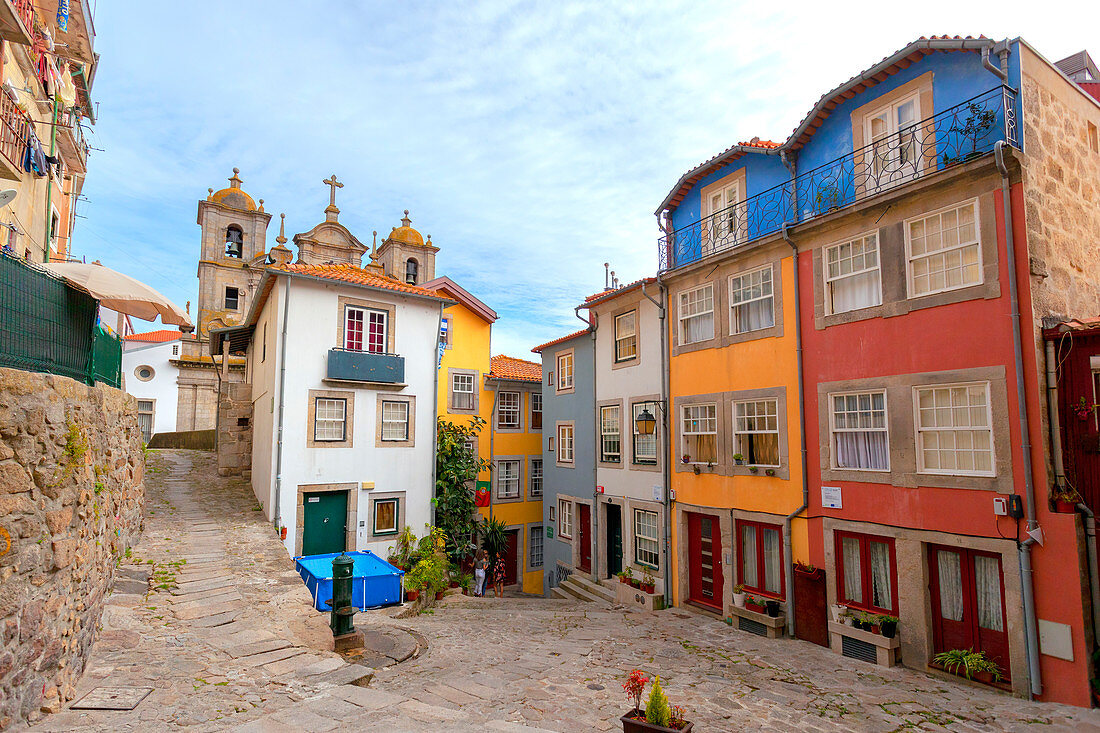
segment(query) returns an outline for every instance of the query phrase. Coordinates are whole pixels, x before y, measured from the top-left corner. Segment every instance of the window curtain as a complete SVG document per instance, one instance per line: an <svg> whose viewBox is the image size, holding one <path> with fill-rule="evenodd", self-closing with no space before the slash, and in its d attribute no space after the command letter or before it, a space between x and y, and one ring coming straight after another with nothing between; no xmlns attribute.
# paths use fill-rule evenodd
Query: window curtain
<svg viewBox="0 0 1100 733"><path fill-rule="evenodd" d="M741 551L742 583L748 587L759 588L757 573L758 563L756 537L756 526L743 526L741 530L742 534Z"/></svg>
<svg viewBox="0 0 1100 733"><path fill-rule="evenodd" d="M890 569L890 558L889 547L886 543L871 541L869 545L869 550L871 569L872 596L871 603L875 607L885 609L892 609L893 605Z"/></svg>
<svg viewBox="0 0 1100 733"><path fill-rule="evenodd" d="M743 442L746 448L744 452L747 462L751 465L780 466L778 435L774 434L757 434L743 435Z"/></svg>
<svg viewBox="0 0 1100 733"><path fill-rule="evenodd" d="M887 433L878 431L869 431L865 432L839 432L835 434L837 468L847 468L881 470L887 470L889 464L888 459L889 455L887 441Z"/></svg>
<svg viewBox="0 0 1100 733"><path fill-rule="evenodd" d="M845 595L845 599L854 603L863 604L861 569L860 544L858 539L850 537L843 537L841 542L842 546L843 568Z"/></svg>
<svg viewBox="0 0 1100 733"><path fill-rule="evenodd" d="M773 299L770 297L735 306L733 310L735 332L741 333L768 328L774 325L773 306Z"/></svg>
<svg viewBox="0 0 1100 733"><path fill-rule="evenodd" d="M1000 632L1004 630L1002 610L1000 562L995 558L984 556L974 556L976 590L978 619L980 627Z"/></svg>
<svg viewBox="0 0 1100 733"><path fill-rule="evenodd" d="M831 283L831 308L833 313L841 313L863 308L880 305L881 300L880 274L878 269L836 280Z"/></svg>
<svg viewBox="0 0 1100 733"><path fill-rule="evenodd" d="M717 462L717 436L713 434L702 434L688 437L692 439L694 446L689 445L689 455L692 461L697 462Z"/></svg>
<svg viewBox="0 0 1100 733"><path fill-rule="evenodd" d="M778 529L763 529L762 533L765 568L765 577L764 590L777 594L781 591L781 579L782 565L780 561L780 541Z"/></svg>
<svg viewBox="0 0 1100 733"><path fill-rule="evenodd" d="M690 317L684 320L683 324L685 340L685 343L695 343L713 338L714 334L714 327L713 312Z"/></svg>
<svg viewBox="0 0 1100 733"><path fill-rule="evenodd" d="M937 551L937 562L941 617L946 620L961 621L963 616L963 604L960 557L958 553L947 551Z"/></svg>

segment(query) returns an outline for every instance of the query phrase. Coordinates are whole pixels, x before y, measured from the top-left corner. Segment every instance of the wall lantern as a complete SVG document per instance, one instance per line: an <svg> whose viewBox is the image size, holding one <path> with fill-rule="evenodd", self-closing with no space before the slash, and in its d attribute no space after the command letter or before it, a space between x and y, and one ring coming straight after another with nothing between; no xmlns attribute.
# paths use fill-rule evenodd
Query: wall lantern
<svg viewBox="0 0 1100 733"><path fill-rule="evenodd" d="M653 414L649 411L647 407L644 407L642 412L637 417L635 423L637 432L642 435L650 435L654 434L656 424L656 420Z"/></svg>

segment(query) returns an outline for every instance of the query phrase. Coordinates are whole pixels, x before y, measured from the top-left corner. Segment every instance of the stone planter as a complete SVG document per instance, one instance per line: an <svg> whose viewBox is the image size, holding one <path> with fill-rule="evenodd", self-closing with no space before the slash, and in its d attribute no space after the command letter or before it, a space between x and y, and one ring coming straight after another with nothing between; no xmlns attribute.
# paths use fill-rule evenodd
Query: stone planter
<svg viewBox="0 0 1100 733"><path fill-rule="evenodd" d="M620 717L620 721L623 726L624 733L687 733L693 730L693 723L687 721L683 728L676 728L666 727L649 723L645 720L644 716L640 719L632 717L636 713L632 711Z"/></svg>

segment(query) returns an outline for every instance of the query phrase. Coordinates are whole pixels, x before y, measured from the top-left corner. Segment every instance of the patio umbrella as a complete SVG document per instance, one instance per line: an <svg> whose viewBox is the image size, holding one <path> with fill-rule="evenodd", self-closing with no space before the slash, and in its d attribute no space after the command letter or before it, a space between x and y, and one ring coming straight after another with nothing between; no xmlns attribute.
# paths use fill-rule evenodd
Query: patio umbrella
<svg viewBox="0 0 1100 733"><path fill-rule="evenodd" d="M99 300L103 307L145 320L152 321L159 315L165 325L188 326L193 325L187 315L167 298L151 287L129 276L96 263L45 263L48 269L77 286L86 290Z"/></svg>

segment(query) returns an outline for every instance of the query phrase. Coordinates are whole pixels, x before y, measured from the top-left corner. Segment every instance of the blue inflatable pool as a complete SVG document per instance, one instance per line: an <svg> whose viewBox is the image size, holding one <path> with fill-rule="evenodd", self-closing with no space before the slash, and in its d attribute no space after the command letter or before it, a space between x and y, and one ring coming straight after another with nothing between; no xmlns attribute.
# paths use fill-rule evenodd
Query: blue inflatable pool
<svg viewBox="0 0 1100 733"><path fill-rule="evenodd" d="M403 572L369 551L354 551L345 554L353 558L352 605L361 610L397 604L401 601L401 589ZM332 560L341 553L295 557L296 568L311 594L316 610L326 612L331 610L330 602L332 598Z"/></svg>

